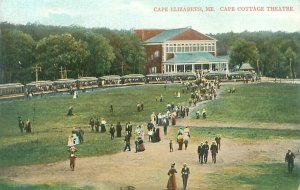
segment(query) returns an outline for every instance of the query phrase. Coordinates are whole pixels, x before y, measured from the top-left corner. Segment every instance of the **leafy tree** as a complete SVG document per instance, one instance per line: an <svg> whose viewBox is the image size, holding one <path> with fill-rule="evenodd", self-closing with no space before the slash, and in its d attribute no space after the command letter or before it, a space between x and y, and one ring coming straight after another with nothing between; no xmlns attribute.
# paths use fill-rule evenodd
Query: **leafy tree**
<svg viewBox="0 0 300 190"><path fill-rule="evenodd" d="M1 52L0 67L2 72L0 77L2 82L6 83L17 82L25 83L31 80L32 72L32 66L34 61L34 57L33 53L34 53L35 42L30 35L24 33L18 30L2 30L0 36Z"/></svg>
<svg viewBox="0 0 300 190"><path fill-rule="evenodd" d="M145 66L145 52L144 48L138 38L134 34L130 33L123 33L125 34L121 35L123 43L127 45L123 46L122 52L124 56L125 60L126 68L125 72L128 74L133 73L143 73L145 69L144 64Z"/></svg>
<svg viewBox="0 0 300 190"><path fill-rule="evenodd" d="M263 69L264 73L266 76L277 77L285 78L286 77L286 73L288 68L285 63L285 58L283 54L279 49L279 48L274 45L275 46L270 46L263 55L261 59L263 63Z"/></svg>
<svg viewBox="0 0 300 190"><path fill-rule="evenodd" d="M90 53L85 62L86 71L87 72L81 75L97 76L95 77L97 77L109 74L111 66L112 63L115 58L115 55L114 55L112 46L109 44L108 40L101 35L93 32L78 32L74 34L75 38L80 39L86 42Z"/></svg>
<svg viewBox="0 0 300 190"><path fill-rule="evenodd" d="M52 35L46 38L41 39L38 43L36 48L37 54L37 63L41 64L44 69L43 73L45 78L50 79L54 79L58 78L60 68L72 71L67 75L72 77L76 77L82 73L82 72L86 72L85 62L90 53L87 48L87 44L80 40L77 41L72 35L68 34L64 34L62 35Z"/></svg>
<svg viewBox="0 0 300 190"><path fill-rule="evenodd" d="M100 32L104 32L104 36L108 39L112 47L116 58L115 59L112 64L111 71L112 74L116 74L121 75L136 73L144 73L145 67L145 52L144 48L142 44L137 37L133 33L126 31L120 31L116 32L116 31L112 32L112 31L103 30Z"/></svg>
<svg viewBox="0 0 300 190"><path fill-rule="evenodd" d="M289 73L290 71L289 75L291 78L295 78L296 64L294 63L297 63L298 57L297 59L297 54L293 51L291 47L290 47L286 50L285 55L286 61L289 66Z"/></svg>
<svg viewBox="0 0 300 190"><path fill-rule="evenodd" d="M230 52L229 56L230 58L230 63L229 67L232 68L236 66L240 66L239 67L243 64L242 63L248 62L253 66L255 67L255 64L258 58L259 58L259 54L255 44L253 42L249 42L244 39L243 39L239 38L241 39L236 40L232 46Z"/></svg>

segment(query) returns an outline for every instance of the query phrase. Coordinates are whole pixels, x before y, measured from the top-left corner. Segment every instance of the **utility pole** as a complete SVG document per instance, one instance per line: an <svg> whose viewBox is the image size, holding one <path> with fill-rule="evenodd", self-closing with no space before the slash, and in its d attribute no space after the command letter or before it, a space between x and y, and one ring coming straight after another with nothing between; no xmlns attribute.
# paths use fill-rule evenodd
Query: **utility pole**
<svg viewBox="0 0 300 190"><path fill-rule="evenodd" d="M290 72L291 78L293 78L292 67L291 66L292 58L289 59L290 63Z"/></svg>
<svg viewBox="0 0 300 190"><path fill-rule="evenodd" d="M122 76L124 76L124 64L123 61L121 67L122 65Z"/></svg>
<svg viewBox="0 0 300 190"><path fill-rule="evenodd" d="M37 63L34 68L33 66L34 71L35 69L36 79L36 83L38 80L38 72L41 71L41 67L40 66L39 67Z"/></svg>
<svg viewBox="0 0 300 190"><path fill-rule="evenodd" d="M64 78L67 79L68 77L67 76L67 72L71 70L67 70L65 66L64 71Z"/></svg>
<svg viewBox="0 0 300 190"><path fill-rule="evenodd" d="M60 71L59 71L61 75L61 79L65 78L64 77L64 72L62 66L60 67Z"/></svg>
<svg viewBox="0 0 300 190"><path fill-rule="evenodd" d="M257 59L257 71L258 73L257 74L259 75L259 59Z"/></svg>

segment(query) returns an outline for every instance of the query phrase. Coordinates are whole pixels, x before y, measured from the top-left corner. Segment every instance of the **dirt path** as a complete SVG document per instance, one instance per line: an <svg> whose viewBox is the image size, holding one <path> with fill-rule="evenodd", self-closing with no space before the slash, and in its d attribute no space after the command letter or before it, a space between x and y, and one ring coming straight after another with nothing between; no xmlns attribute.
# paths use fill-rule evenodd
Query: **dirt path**
<svg viewBox="0 0 300 190"><path fill-rule="evenodd" d="M178 187L182 188L182 181L179 173L183 163L187 163L191 171L188 185L190 189L204 189L206 183L203 178L206 174L215 172L223 166L229 164L234 164L246 162L265 161L282 162L286 148L293 144L295 149L299 146L300 140L293 140L293 142L284 140L275 140L261 142L241 143L233 140L225 139L222 140L222 148L217 157L217 164L212 164L209 155L209 163L201 166L198 161L198 157L196 152L198 144L192 139L187 150L177 150L178 146L174 142L174 152L169 152L169 137L174 136L172 133L165 137L162 137L162 141L158 143L153 143L145 142L146 151L138 153L134 153L134 148L129 152L122 152L112 155L108 155L97 157L78 158L75 172L69 170L69 161L67 160L51 164L15 167L0 172L0 177L22 183L31 184L48 184L67 183L82 187L87 186L91 186L101 190L128 189L166 189L166 185L168 178L167 173L171 163L175 162L178 173L177 178ZM238 151L232 147L239 147Z"/></svg>

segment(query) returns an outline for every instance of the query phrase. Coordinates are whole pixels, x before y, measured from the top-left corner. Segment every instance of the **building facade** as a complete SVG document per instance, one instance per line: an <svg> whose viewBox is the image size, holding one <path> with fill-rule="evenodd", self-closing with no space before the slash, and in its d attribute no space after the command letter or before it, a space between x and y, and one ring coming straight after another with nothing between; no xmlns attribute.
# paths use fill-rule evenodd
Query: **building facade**
<svg viewBox="0 0 300 190"><path fill-rule="evenodd" d="M217 40L201 33L189 27L185 28L173 29L169 30L145 29L135 30L136 34L143 43L146 51L146 73L166 73L189 72L208 72L213 70L216 71L228 71L228 59L217 57L216 44Z"/></svg>

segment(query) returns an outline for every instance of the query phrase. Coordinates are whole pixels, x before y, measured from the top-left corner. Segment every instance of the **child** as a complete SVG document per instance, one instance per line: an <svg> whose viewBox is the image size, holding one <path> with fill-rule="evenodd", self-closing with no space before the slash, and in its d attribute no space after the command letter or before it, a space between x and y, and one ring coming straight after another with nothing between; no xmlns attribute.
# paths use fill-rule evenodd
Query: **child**
<svg viewBox="0 0 300 190"><path fill-rule="evenodd" d="M172 140L171 139L169 144L170 150L170 152L173 152Z"/></svg>

